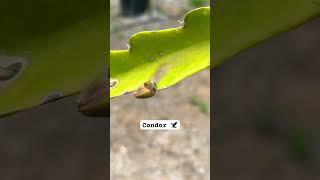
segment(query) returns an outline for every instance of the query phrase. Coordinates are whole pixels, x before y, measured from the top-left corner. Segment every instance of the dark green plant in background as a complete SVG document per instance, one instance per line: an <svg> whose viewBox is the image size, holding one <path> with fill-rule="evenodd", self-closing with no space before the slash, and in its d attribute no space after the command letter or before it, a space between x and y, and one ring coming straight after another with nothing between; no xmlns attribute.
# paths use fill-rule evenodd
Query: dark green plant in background
<svg viewBox="0 0 320 180"><path fill-rule="evenodd" d="M313 143L312 140L313 139L311 135L308 131L307 129L299 128L295 128L291 130L290 130L287 138L288 138L287 146L288 150L288 153L291 159L298 163L302 163L307 161L311 159L314 154L314 152L313 152L315 148Z"/></svg>
<svg viewBox="0 0 320 180"><path fill-rule="evenodd" d="M203 5L209 1L210 0L189 0L189 4L194 7L198 7Z"/></svg>

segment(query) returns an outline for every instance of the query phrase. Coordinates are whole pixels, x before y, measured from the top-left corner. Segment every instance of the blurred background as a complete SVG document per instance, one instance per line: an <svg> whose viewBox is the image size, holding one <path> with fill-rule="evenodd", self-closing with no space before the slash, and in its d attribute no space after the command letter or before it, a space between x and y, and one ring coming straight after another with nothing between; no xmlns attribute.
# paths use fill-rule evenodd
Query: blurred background
<svg viewBox="0 0 320 180"><path fill-rule="evenodd" d="M37 107L0 119L0 180L58 180L105 180L107 176L105 168L106 166L106 155L107 147L106 134L107 122L106 118L87 118L77 111L76 100L78 96L71 96L58 101Z"/></svg>
<svg viewBox="0 0 320 180"><path fill-rule="evenodd" d="M189 78L166 90L158 91L154 97L147 99L135 99L132 93L115 98L111 100L111 115L110 119L111 147L110 152L111 180L172 180L209 180L210 118L210 71L206 70ZM127 49L127 44L130 37L136 33L145 30L151 30L171 28L181 26L178 20L183 21L183 17L188 11L197 7L210 5L208 0L171 0L129 1L111 0L111 25L110 30L111 44L111 49ZM178 119L181 123L182 129L175 131L143 131L139 129L139 122L144 119ZM134 3L141 3L138 8ZM143 5L144 1L148 3Z"/></svg>
<svg viewBox="0 0 320 180"><path fill-rule="evenodd" d="M78 112L76 101L78 94L50 103L46 104L4 117L0 114L0 180L106 180L106 176L107 129L109 122L106 118L88 118ZM28 59L28 62L35 66L40 65L37 72L40 78L31 79L32 75L25 74L31 81L28 87L20 86L21 90L27 91L34 88L37 97L37 84L44 85L44 90L53 79L43 77L42 73L48 70L43 68L46 61L47 53L57 52L61 55L65 53L66 57L72 57L73 52L66 52L57 45L65 45L71 50L78 50L79 46L71 44L78 44L71 38L63 39L63 34L71 27L79 23L85 18L92 17L96 14L106 10L106 0L89 1L85 0L34 0L30 1L16 0L5 0L0 2L0 68L9 60L13 60L17 58L10 58L7 54L13 54L20 59ZM3 85L7 83L3 75L5 71L1 68L2 77L0 81L0 107L2 108L8 103L3 93ZM58 70L61 61L56 61L57 66L52 66L53 72L57 73L57 79L68 74ZM26 95L18 94L11 100L24 103L29 100ZM47 43L54 37L59 37L54 46ZM105 49L100 46L104 43L96 42L100 45L95 48L104 49L100 53L103 57ZM91 59L71 59L77 62L84 60L91 64ZM35 42L41 43L40 39L44 39L43 44L27 46ZM40 61L33 61L33 56L42 57ZM80 53L88 55L94 51L89 50ZM33 54L32 49L38 49L39 54ZM54 93L46 99L54 99ZM104 29L90 30L91 31L100 32ZM79 36L85 32L76 31ZM63 79L60 79L62 83L69 83ZM108 64L105 59L101 63ZM85 81L79 77L78 81ZM32 91L29 96L33 96ZM105 41L102 36L101 40ZM56 36L53 34L61 34Z"/></svg>
<svg viewBox="0 0 320 180"><path fill-rule="evenodd" d="M214 136L213 173L214 179L225 180L313 180L320 179L320 100L320 35L320 19L316 19L297 29L270 40L235 57L221 66L212 73L214 88L213 108Z"/></svg>

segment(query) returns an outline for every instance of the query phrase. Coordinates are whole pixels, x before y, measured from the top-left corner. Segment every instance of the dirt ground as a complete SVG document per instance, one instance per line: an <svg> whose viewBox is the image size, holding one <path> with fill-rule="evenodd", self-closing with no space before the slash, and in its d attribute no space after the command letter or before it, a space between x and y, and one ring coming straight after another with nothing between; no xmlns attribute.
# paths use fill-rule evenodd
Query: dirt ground
<svg viewBox="0 0 320 180"><path fill-rule="evenodd" d="M170 88L157 92L155 96L151 98L142 100L134 98L133 94L128 94L111 100L111 152L110 156L111 160L111 179L114 180L163 180L205 180L209 179L209 168L210 118L210 74L209 69L197 74ZM183 20L183 15L187 10L186 1L179 1L179 3L173 1L168 1L157 7L169 6L171 2L171 11L167 12L163 12L155 15L153 20L141 20L141 18L128 19L117 17L117 13L110 13L115 16L111 18L111 49L127 49L126 45L130 36L139 31L177 27L181 25L177 20ZM143 131L139 129L139 122L144 119L177 119L181 121L182 129L177 131Z"/></svg>
<svg viewBox="0 0 320 180"><path fill-rule="evenodd" d="M209 179L209 143L210 139L209 102L209 88L204 84L209 84L209 71L205 71L196 76L188 79L173 88L159 92L152 99L144 100L140 100L136 99L130 94L123 96L111 101L111 179L196 179ZM143 131L139 129L139 121L143 119L177 119L181 121L182 129L177 131ZM199 106L192 103L192 97L207 104L207 112L201 112Z"/></svg>
<svg viewBox="0 0 320 180"><path fill-rule="evenodd" d="M167 90L158 92L156 96L150 100L144 101L139 101L128 95L112 100L111 141L111 162L112 170L111 179L177 179L208 179L209 164L208 160L209 146L209 98L209 72L205 71ZM103 118L87 118L77 111L76 101L77 95L27 110L1 119L0 124L0 180L85 180L102 180L109 179L106 174L107 130L109 119ZM183 14L187 9L176 1L166 0L166 3L162 3L162 13L168 9L169 17L176 17L172 19L162 18L161 13L156 14L154 19L143 21L138 26L134 23L126 27L127 32L121 31L121 25L110 31L117 32L111 42L113 48L126 48L125 44L131 34L145 28L163 28L179 25L176 15ZM178 119L182 121L182 130L174 132L142 132L137 129L139 120L147 118ZM118 16L118 9L112 6L112 14ZM126 25L124 21L116 21ZM110 2L117 4L118 0Z"/></svg>

